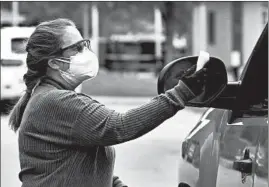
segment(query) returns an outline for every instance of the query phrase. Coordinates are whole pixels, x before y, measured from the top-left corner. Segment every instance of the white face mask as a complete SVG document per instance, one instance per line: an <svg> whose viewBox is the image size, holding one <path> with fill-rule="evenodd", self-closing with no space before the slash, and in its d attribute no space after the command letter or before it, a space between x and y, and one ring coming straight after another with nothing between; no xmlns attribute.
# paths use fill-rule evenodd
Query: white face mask
<svg viewBox="0 0 269 187"><path fill-rule="evenodd" d="M55 59L58 60L62 62L69 63L69 69L66 71L59 70L62 77L65 81L72 85L80 83L85 80L95 78L99 70L99 61L96 55L91 51L87 49L84 49L82 53L78 53L75 55L67 59L68 58L59 58Z"/></svg>

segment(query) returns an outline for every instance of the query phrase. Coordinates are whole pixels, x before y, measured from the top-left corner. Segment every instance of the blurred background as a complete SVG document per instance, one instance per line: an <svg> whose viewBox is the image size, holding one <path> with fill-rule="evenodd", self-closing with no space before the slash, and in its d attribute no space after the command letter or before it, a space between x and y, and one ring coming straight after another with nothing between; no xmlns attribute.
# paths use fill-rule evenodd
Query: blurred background
<svg viewBox="0 0 269 187"><path fill-rule="evenodd" d="M160 2L132 2L106 1L98 2L33 2L21 1L19 2L1 2L1 132L1 186L7 187L19 186L18 174L19 168L17 144L17 135L11 132L7 124L9 110L23 92L25 88L22 77L26 70L26 55L25 46L29 37L35 28L40 22L57 18L68 18L74 21L84 38L90 38L93 50L98 56L100 63L100 71L96 78L83 84L78 90L91 95L111 108L123 112L131 108L141 105L157 94L157 82L158 74L165 65L175 59L191 55L199 55L200 49L209 52L211 56L215 56L223 60L226 66L229 80L233 81L238 79L258 38L268 19L268 2L178 2L174 1ZM117 156L115 172L128 186L176 186L177 173L176 162L179 155L181 142L189 131L195 124L205 109L186 108L147 135L136 140L117 146Z"/></svg>

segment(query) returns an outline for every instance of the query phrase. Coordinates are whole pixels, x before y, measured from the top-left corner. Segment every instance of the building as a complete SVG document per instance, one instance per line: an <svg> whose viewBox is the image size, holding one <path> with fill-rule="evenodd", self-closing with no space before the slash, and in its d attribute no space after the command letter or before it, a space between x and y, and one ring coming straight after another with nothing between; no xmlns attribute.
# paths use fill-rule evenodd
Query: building
<svg viewBox="0 0 269 187"><path fill-rule="evenodd" d="M26 19L23 15L17 14L13 14L12 11L10 11L6 9L1 9L1 27L2 25L6 25L10 26L14 24L15 23L19 24L20 23L26 20Z"/></svg>
<svg viewBox="0 0 269 187"><path fill-rule="evenodd" d="M237 52L238 61L240 61L238 64L242 67L246 63L253 48L264 27L268 20L268 2L245 2L200 2L195 5L193 13L193 54L198 55L200 50L204 50L208 52L212 55L221 58L226 65L228 72L232 65L234 51Z"/></svg>

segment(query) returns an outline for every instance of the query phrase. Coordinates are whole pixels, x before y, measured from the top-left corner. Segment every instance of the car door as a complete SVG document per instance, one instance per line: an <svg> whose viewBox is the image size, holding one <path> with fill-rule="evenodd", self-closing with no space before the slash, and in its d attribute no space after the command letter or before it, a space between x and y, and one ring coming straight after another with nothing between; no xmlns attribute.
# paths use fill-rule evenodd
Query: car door
<svg viewBox="0 0 269 187"><path fill-rule="evenodd" d="M221 187L228 186L247 187L251 186L258 187L263 187L268 186L268 182L265 177L268 173L268 120L268 27L267 25L255 47L247 65L240 79L241 83L237 96L234 108L232 111L227 111L223 118L220 128L216 133L217 140L219 140L218 163L218 169L217 173L216 186Z"/></svg>
<svg viewBox="0 0 269 187"><path fill-rule="evenodd" d="M261 133L259 139L258 149L256 154L255 167L254 183L254 187L268 187L268 119L267 121L261 129Z"/></svg>
<svg viewBox="0 0 269 187"><path fill-rule="evenodd" d="M218 169L217 173L216 186L220 187L231 186L244 187L253 186L257 177L256 174L256 166L258 166L260 175L266 173L266 169L265 165L266 161L265 154L265 149L266 141L262 140L263 144L259 145L260 136L262 132L262 126L264 126L267 119L267 117L261 116L243 116L243 118L236 118L234 122L229 124L229 123L224 124L224 120L222 125L224 128L220 137L219 152ZM229 113L227 112L223 118L229 120ZM261 155L259 161L257 161L257 157L258 153ZM258 185L259 187L263 187L262 185ZM261 180L260 176L258 179ZM264 138L267 137L263 135ZM258 162L260 164L255 164ZM258 182L260 183L264 181Z"/></svg>

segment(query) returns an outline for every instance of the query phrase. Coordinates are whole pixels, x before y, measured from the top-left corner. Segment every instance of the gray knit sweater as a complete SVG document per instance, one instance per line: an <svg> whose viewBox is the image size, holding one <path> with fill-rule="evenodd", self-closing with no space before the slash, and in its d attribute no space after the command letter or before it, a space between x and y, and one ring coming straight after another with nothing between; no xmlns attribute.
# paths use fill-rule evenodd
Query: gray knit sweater
<svg viewBox="0 0 269 187"><path fill-rule="evenodd" d="M175 89L172 89L161 95L157 96L147 103L139 107L130 110L124 113L119 113L106 107L97 101L86 95L67 90L55 82L43 83L36 88L24 112L19 132L19 149L21 169L19 176L23 187L113 187L113 172L115 157L115 152L112 146L117 144L126 142L142 136L158 126L167 119L171 117L179 110L184 108L184 101L194 96L182 81Z"/></svg>

